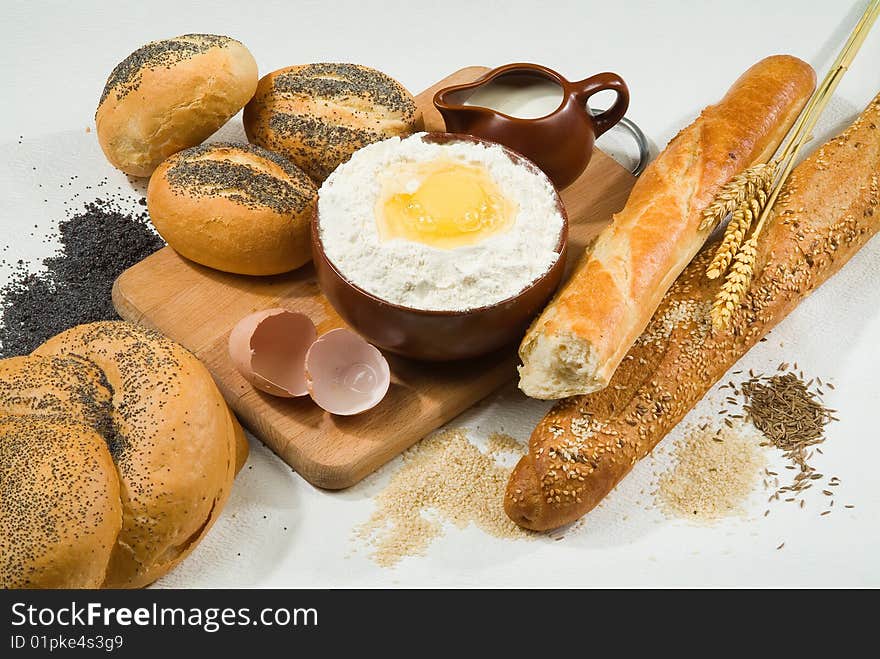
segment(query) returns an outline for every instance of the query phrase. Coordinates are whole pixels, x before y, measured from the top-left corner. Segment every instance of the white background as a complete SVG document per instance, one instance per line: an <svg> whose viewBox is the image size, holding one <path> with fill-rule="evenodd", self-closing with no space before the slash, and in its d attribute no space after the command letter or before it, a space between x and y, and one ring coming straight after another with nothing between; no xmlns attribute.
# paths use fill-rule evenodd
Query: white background
<svg viewBox="0 0 880 659"><path fill-rule="evenodd" d="M0 244L16 257L35 261L53 250L40 239L51 231L71 193L108 175L113 184L128 185L101 157L89 127L107 74L120 59L147 41L189 32L214 32L237 37L251 49L263 73L286 65L315 61L353 61L385 70L416 92L464 65L531 61L543 63L574 80L602 70L616 70L629 84L632 97L630 115L660 147L709 103L716 101L743 70L765 55L790 52L812 63L821 77L862 10L863 2L744 1L736 2L474 2L199 2L152 0L148 2L1 2L0 67L4 101L0 110ZM706 528L664 519L639 492L649 486L652 465L644 462L605 502L563 540L501 541L473 529L450 530L422 557L406 559L394 569L378 568L350 542L350 529L370 516L372 495L381 489L397 462L346 493L317 492L260 445L252 441L252 456L220 521L195 553L159 585L192 586L549 585L880 585L880 536L876 522L880 500L874 481L880 453L874 413L880 404L876 383L880 329L878 282L880 249L875 241L746 357L739 367L771 368L781 361L797 361L807 373L833 379L839 387L827 399L843 419L832 427L820 468L843 479L838 505L851 502L857 507L820 518L818 502L803 511L779 506L765 519L762 502L754 501L750 516ZM825 134L849 119L880 89L880 31L877 27L844 80L819 134ZM451 424L471 427L476 442L501 429L523 440L547 406L523 398L510 389ZM609 137L606 148L626 148L624 139ZM710 414L715 407L705 401L693 414ZM73 175L80 177L73 186L59 187Z"/></svg>

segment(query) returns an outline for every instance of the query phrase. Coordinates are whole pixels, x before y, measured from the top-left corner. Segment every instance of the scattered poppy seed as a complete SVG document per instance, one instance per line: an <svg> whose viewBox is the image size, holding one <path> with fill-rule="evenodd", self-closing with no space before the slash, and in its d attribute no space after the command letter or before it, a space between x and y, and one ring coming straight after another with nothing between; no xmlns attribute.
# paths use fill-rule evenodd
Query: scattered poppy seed
<svg viewBox="0 0 880 659"><path fill-rule="evenodd" d="M78 212L61 220L58 224L61 247L54 255L43 260L43 271L31 272L23 261L19 261L9 281L0 288L0 358L30 353L47 339L75 325L102 320L119 319L111 300L111 290L114 281L123 271L162 247L164 243L148 224L146 212L134 213L124 207L129 204L108 199L99 199L87 204Z"/></svg>

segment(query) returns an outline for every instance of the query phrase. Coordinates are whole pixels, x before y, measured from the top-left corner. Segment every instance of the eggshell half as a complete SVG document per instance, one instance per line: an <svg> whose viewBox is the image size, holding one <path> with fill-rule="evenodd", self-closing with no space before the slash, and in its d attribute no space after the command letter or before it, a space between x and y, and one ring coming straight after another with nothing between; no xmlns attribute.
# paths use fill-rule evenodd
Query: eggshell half
<svg viewBox="0 0 880 659"><path fill-rule="evenodd" d="M343 329L335 329L321 336L311 347L306 355L306 376L309 392L314 401L323 409L336 415L354 415L375 407L384 397L390 385L390 369L388 363L380 351L353 332Z"/></svg>
<svg viewBox="0 0 880 659"><path fill-rule="evenodd" d="M241 319L229 335L229 354L236 367L245 379L256 388L273 395L287 398L305 395L309 392L305 376L305 356L318 335L315 326L307 315L278 308L256 312Z"/></svg>

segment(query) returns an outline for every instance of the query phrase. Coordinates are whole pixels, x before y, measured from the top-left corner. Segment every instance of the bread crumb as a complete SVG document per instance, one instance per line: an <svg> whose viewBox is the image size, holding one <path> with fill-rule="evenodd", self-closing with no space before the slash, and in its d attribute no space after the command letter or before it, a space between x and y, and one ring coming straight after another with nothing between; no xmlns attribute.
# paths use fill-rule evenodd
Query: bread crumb
<svg viewBox="0 0 880 659"><path fill-rule="evenodd" d="M659 508L669 517L677 517L711 523L728 516L744 514L747 498L761 483L766 460L756 435L740 422L728 426L724 425L717 428L702 426L687 427L684 436L672 446L673 465L659 476L656 499Z"/></svg>
<svg viewBox="0 0 880 659"><path fill-rule="evenodd" d="M392 477L387 487L374 498L376 509L367 521L354 529L353 539L371 549L370 557L381 567L392 567L406 556L424 555L432 541L443 535L443 522L449 522L462 529L472 524L486 533L499 538L528 538L535 535L520 528L505 515L502 502L509 475L509 468L497 464L495 457L513 453L518 457L524 453L525 445L508 435L493 433L488 439L488 450L484 453L471 443L463 429L449 429L429 436L403 454L403 464Z"/></svg>

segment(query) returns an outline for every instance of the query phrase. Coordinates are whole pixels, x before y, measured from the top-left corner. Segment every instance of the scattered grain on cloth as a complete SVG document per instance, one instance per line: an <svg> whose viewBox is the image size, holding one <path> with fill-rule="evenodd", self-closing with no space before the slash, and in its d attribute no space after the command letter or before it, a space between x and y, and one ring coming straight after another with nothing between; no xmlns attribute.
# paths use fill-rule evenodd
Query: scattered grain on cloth
<svg viewBox="0 0 880 659"><path fill-rule="evenodd" d="M676 517L710 523L729 516L746 514L745 506L750 495L761 483L766 461L757 436L738 422L714 428L703 425L687 427L683 436L673 444L671 455L673 462L667 471L659 475L655 498L659 509L669 517Z"/></svg>
<svg viewBox="0 0 880 659"><path fill-rule="evenodd" d="M535 535L516 526L503 511L503 498L509 475L509 468L496 462L496 458L504 454L522 455L524 448L522 443L511 437L497 433L489 436L487 452L483 452L468 440L466 430L449 428L423 440L403 454L403 464L392 476L386 488L373 499L377 509L366 522L354 529L353 538L356 544L368 548L372 559L381 567L392 567L405 557L424 555L432 542L444 534L444 522L461 529L473 525L492 536L500 538L529 538Z"/></svg>
<svg viewBox="0 0 880 659"><path fill-rule="evenodd" d="M130 211L131 200L124 201L109 197L88 203L78 211L60 220L58 225L61 247L56 254L43 260L43 269L35 272L22 260L17 261L11 278L0 289L0 358L29 353L50 337L78 324L119 318L110 299L113 282L124 270L161 248L165 244L148 223L146 210Z"/></svg>

